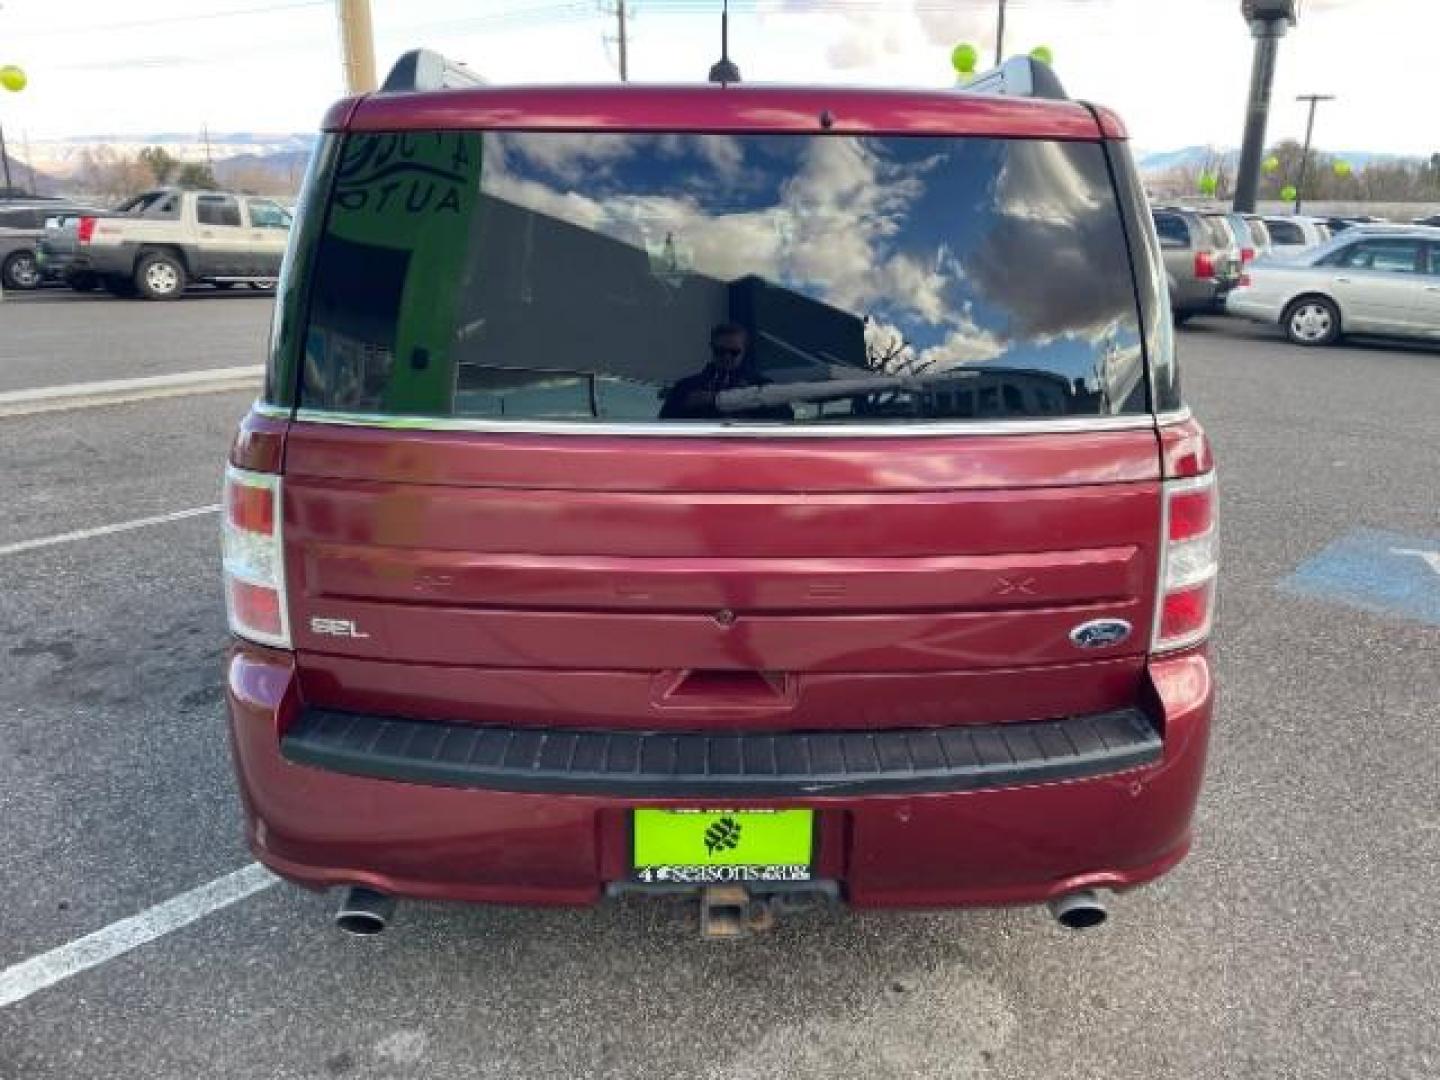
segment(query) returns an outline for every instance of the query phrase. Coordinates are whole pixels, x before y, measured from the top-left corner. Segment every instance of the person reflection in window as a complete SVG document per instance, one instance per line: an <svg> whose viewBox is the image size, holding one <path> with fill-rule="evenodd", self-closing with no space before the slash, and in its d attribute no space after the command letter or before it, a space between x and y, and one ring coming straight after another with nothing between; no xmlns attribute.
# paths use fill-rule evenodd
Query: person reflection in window
<svg viewBox="0 0 1440 1080"><path fill-rule="evenodd" d="M677 382L668 392L659 414L659 419L672 420L727 419L734 420L792 420L794 414L788 405L780 404L736 411L721 412L716 406L716 396L720 391L767 385L771 383L748 362L748 336L744 327L725 322L712 328L710 339L711 360L702 370Z"/></svg>

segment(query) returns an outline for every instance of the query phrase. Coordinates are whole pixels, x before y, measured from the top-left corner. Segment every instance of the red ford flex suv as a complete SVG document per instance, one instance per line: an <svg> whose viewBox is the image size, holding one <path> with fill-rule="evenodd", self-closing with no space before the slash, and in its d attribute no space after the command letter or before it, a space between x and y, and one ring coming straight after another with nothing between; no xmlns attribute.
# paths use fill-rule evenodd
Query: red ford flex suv
<svg viewBox="0 0 1440 1080"><path fill-rule="evenodd" d="M347 889L341 924L360 933L382 927L395 898L578 905L627 891L695 893L711 935L764 925L778 907L821 896L872 907L1047 904L1065 926L1092 925L1105 917L1100 894L1150 882L1184 858L1203 770L1213 691L1207 649L1216 575L1215 494L1209 445L1181 400L1161 253L1119 120L1066 97L1048 67L1015 60L963 91L724 87L473 87L431 54L410 55L380 92L336 104L310 165L279 289L266 386L235 440L226 477L224 582L235 642L227 663L228 708L249 843L262 863L301 886Z"/></svg>

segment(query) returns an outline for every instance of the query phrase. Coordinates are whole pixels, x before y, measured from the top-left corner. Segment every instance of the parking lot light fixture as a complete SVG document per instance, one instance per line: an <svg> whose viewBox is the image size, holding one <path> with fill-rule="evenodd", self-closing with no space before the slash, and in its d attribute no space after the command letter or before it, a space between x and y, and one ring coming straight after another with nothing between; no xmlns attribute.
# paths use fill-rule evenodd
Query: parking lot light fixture
<svg viewBox="0 0 1440 1080"><path fill-rule="evenodd" d="M1242 15L1250 26L1255 45L1245 130L1233 204L1235 212L1254 212L1258 193L1261 163L1277 57L1279 41L1296 21L1296 0L1241 0Z"/></svg>

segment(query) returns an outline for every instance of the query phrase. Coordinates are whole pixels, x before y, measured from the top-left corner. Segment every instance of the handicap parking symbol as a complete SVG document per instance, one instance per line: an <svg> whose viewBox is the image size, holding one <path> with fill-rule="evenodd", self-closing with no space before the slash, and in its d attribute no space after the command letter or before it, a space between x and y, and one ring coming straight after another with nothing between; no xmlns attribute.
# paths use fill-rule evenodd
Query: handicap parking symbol
<svg viewBox="0 0 1440 1080"><path fill-rule="evenodd" d="M1419 536L1364 529L1342 537L1308 560L1280 583L1281 590L1332 601L1374 613L1413 619L1440 627L1440 536Z"/></svg>

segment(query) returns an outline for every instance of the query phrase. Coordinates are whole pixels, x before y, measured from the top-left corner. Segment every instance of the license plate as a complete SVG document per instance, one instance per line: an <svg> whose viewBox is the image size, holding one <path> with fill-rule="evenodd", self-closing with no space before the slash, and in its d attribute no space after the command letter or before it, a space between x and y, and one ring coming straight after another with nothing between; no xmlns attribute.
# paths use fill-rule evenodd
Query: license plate
<svg viewBox="0 0 1440 1080"><path fill-rule="evenodd" d="M809 809L758 810L682 810L635 809L632 824L633 848L632 871L635 881L656 884L703 884L809 881L812 877L815 836L814 812Z"/></svg>

